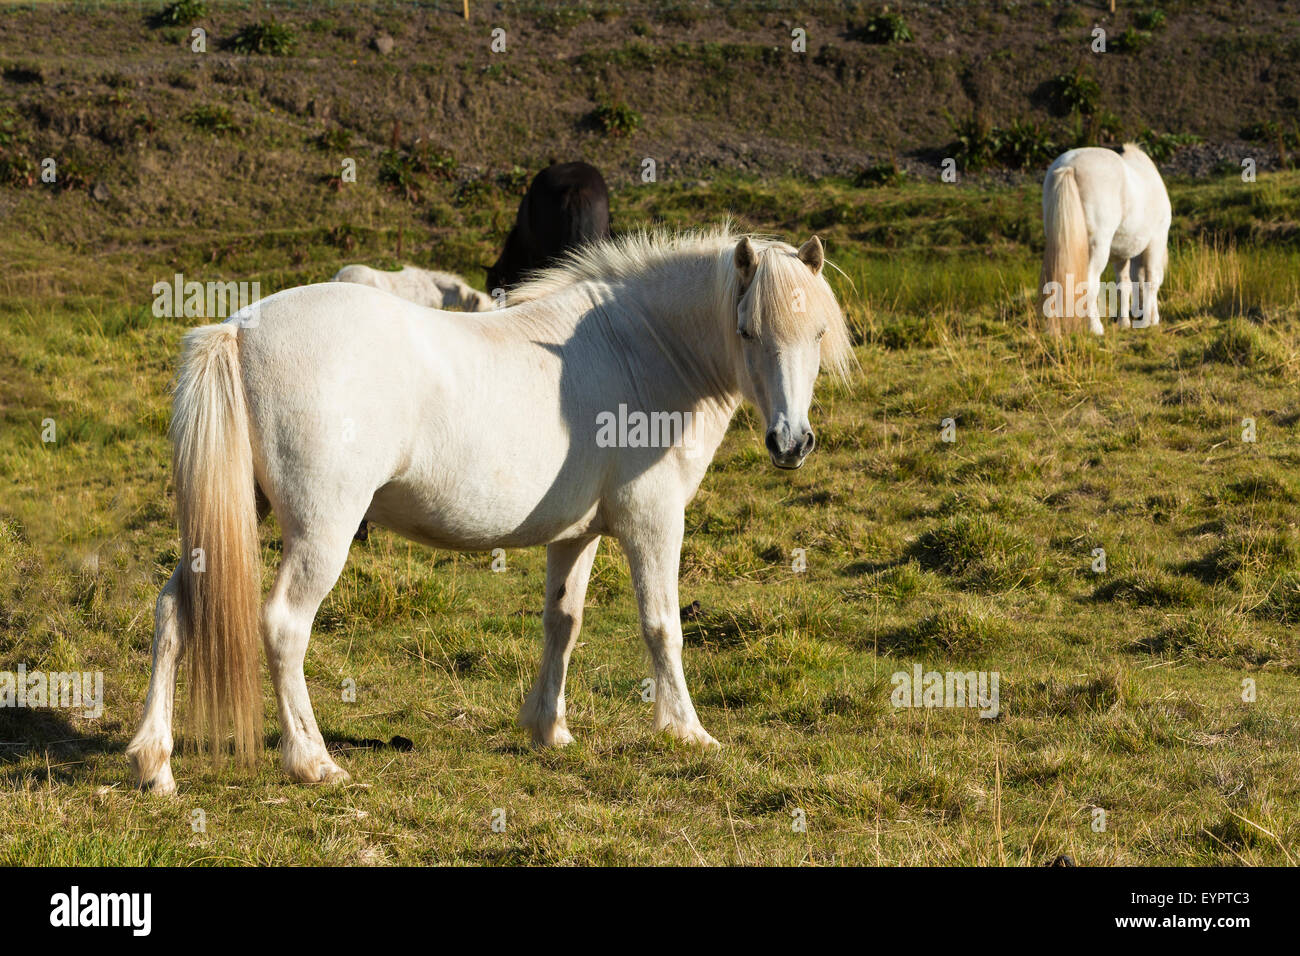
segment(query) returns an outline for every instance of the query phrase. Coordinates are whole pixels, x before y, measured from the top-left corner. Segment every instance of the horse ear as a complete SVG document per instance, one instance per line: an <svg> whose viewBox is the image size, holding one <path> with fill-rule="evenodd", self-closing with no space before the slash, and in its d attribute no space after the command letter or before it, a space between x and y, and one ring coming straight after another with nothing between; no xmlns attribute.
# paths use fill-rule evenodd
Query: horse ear
<svg viewBox="0 0 1300 956"><path fill-rule="evenodd" d="M734 261L740 280L742 291L753 278L757 268L757 255L748 237L743 237L737 245L734 255Z"/></svg>
<svg viewBox="0 0 1300 956"><path fill-rule="evenodd" d="M815 275L820 273L824 263L824 253L822 244L818 236L814 235L798 249L798 258L807 265Z"/></svg>

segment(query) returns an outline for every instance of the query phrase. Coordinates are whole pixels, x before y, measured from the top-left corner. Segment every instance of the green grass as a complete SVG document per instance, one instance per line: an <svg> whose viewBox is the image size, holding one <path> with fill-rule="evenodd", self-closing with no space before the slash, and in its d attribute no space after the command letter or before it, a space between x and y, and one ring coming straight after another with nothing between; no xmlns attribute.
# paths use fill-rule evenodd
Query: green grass
<svg viewBox="0 0 1300 956"><path fill-rule="evenodd" d="M417 169L419 200L359 182L345 231L330 198L288 209L222 208L212 224L121 228L75 216L83 197L60 192L58 223L18 206L40 230L10 229L0 241L9 269L0 288L0 669L104 670L109 701L98 722L49 711L0 711L0 863L122 864L719 863L1038 864L1067 852L1083 865L1288 863L1300 838L1299 545L1295 533L1300 307L1294 173L1255 183L1174 183L1175 241L1161 328L1054 341L1031 328L1037 190L915 183L860 189L847 182L722 178L708 185L638 185L614 192L615 222L693 224L741 211L749 226L797 240L818 228L845 274L831 276L860 337L861 374L851 387L822 382L812 416L821 447L802 471L785 475L766 465L757 416L742 411L688 512L680 595L703 609L686 627L686 671L704 723L726 749L705 754L652 735L632 588L616 543L603 543L569 680L569 724L578 742L563 751L532 751L513 722L540 655L543 552L510 551L506 573L491 573L488 554L433 554L379 530L359 545L319 618L306 669L320 725L354 779L337 790L291 786L277 771L275 714L267 681L268 748L256 772L214 771L181 754L174 800L134 794L123 751L140 713L148 674L153 600L176 558L165 394L185 322L152 317L149 286L174 272L260 280L264 292L326 277L344 262L392 259L398 228L410 238L433 213L446 218L411 258L472 276L503 236L518 195L487 180L471 205L455 206L456 184ZM890 707L890 675L912 668L999 671L1002 715ZM1242 195L1255 235L1217 228ZM263 528L268 584L279 554L273 521ZM398 735L414 741L410 752L362 745ZM1091 831L1092 807L1107 809L1108 831ZM43 419L57 422L58 443L40 443ZM793 548L807 549L807 572L792 572ZM506 832L492 832L493 809L507 810ZM1094 548L1106 549L1107 571L1092 572ZM808 832L792 831L793 810L806 812ZM356 681L357 702L342 701L343 680ZM1259 440L1240 440L1248 416ZM957 441L939 439L952 417Z"/></svg>

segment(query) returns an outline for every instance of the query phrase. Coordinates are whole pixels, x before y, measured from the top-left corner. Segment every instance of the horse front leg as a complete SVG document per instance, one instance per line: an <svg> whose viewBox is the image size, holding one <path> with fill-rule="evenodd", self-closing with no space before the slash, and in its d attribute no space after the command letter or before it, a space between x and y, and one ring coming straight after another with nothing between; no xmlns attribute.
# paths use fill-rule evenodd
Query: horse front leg
<svg viewBox="0 0 1300 956"><path fill-rule="evenodd" d="M627 555L639 606L643 638L649 651L654 672L655 731L665 731L685 742L711 747L721 746L701 725L688 692L683 670L682 655L683 642L678 595L680 552L684 531L684 511L680 509L652 524L641 524L632 532L621 535L619 539Z"/></svg>
<svg viewBox="0 0 1300 956"><path fill-rule="evenodd" d="M533 743L538 746L563 746L573 741L566 724L565 686L568 663L581 629L586 592L594 560L601 539L597 536L553 543L548 546L545 604L543 616L544 646L538 676L520 711L519 724L531 731Z"/></svg>

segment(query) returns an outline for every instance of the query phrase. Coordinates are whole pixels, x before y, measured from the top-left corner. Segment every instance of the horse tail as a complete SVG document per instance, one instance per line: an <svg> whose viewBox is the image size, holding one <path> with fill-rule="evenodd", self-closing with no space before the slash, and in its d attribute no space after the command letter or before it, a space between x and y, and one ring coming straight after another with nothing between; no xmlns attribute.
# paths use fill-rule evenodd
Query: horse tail
<svg viewBox="0 0 1300 956"><path fill-rule="evenodd" d="M258 540L254 474L248 415L240 367L237 324L226 323L195 328L185 336L183 361L175 390L170 434L174 447L174 470L181 543L180 599L188 649L189 721L195 741L210 748L215 763L220 763L227 737L232 735L235 755L241 763L251 764L260 748L261 718L259 655L260 546Z"/></svg>
<svg viewBox="0 0 1300 956"><path fill-rule="evenodd" d="M1049 323L1064 318L1074 318L1077 285L1087 278L1088 256L1088 238L1083 209L1074 168L1067 164L1050 171L1044 184L1044 201L1043 208L1046 245L1039 286L1040 312Z"/></svg>

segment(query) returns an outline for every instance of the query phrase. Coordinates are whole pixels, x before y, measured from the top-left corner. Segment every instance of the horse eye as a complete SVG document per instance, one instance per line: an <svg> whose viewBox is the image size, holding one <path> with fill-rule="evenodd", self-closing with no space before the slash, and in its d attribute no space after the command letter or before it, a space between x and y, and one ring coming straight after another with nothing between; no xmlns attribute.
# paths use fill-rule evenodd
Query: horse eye
<svg viewBox="0 0 1300 956"><path fill-rule="evenodd" d="M821 341L825 335L827 330L823 329L817 333L816 338L817 341Z"/></svg>
<svg viewBox="0 0 1300 956"><path fill-rule="evenodd" d="M739 333L743 339L750 341L754 340L755 336L746 328L739 329Z"/></svg>

